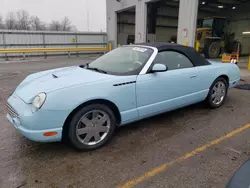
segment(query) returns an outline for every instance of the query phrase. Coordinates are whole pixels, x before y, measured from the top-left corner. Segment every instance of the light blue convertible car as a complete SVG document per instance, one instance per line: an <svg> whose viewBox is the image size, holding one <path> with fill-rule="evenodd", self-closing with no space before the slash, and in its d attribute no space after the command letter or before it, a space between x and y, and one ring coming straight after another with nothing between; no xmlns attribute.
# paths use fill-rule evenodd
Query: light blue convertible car
<svg viewBox="0 0 250 188"><path fill-rule="evenodd" d="M116 127L120 126L159 114L206 100L209 107L214 108L220 107L223 103L227 95L228 88L234 87L240 79L240 71L236 64L210 62L205 59L197 52L192 48L174 44L155 43L157 44L143 44L123 46L116 49L85 65L75 66L45 71L32 74L22 81L9 98L7 105L8 114L7 115L8 120L26 137L31 140L41 142L53 142L65 140L71 143L73 147L79 150L89 150L98 148L108 142L112 136Z"/></svg>

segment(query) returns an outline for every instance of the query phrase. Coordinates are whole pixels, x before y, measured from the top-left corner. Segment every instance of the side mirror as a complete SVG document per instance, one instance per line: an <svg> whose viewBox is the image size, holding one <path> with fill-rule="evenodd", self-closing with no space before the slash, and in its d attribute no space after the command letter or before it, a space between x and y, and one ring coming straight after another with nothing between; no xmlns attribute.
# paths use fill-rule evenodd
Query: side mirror
<svg viewBox="0 0 250 188"><path fill-rule="evenodd" d="M167 71L167 69L166 65L162 64L155 64L152 68L152 72L163 72Z"/></svg>

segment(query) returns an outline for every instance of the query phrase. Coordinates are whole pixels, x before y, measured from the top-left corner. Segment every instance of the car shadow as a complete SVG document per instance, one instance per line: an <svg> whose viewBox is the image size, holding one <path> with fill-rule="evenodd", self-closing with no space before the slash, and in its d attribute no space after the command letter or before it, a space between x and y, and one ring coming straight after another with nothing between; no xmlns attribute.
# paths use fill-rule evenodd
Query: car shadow
<svg viewBox="0 0 250 188"><path fill-rule="evenodd" d="M97 155L101 153L108 153L109 155L113 152L129 152L129 150L138 149L142 148L145 143L165 139L179 132L185 128L187 119L193 116L202 115L206 115L210 110L205 107L204 103L198 103L184 108L169 112L149 118L117 128L114 136L108 144L96 150L92 151L84 152L80 152L76 150L71 148L68 144L59 142L55 143L36 143L24 138L22 140L23 144L28 145L22 153L31 157L46 157L49 152L52 158L58 156L74 154L78 154Z"/></svg>
<svg viewBox="0 0 250 188"><path fill-rule="evenodd" d="M217 113L217 110L210 110L203 102L197 104L169 112L149 118L117 128L114 136L109 143L102 147L96 150L85 152L80 152L74 149L67 144L58 142L56 143L36 143L29 140L25 138L22 139L22 143L18 143L21 144L27 145L27 147L22 148L22 154L26 156L43 159L50 155L51 158L57 158L58 156L77 155L81 156L86 155L96 156L101 155L121 154L122 155L126 153L127 156L131 152L142 150L144 147L148 147L148 145L157 143L164 139L168 139L174 135L179 133L185 129L195 129L195 127L201 127L195 122L200 118L206 119L204 121L208 120L210 118L209 114L212 113L212 114ZM234 108L230 103L234 103L236 99L232 97L228 96L223 108Z"/></svg>

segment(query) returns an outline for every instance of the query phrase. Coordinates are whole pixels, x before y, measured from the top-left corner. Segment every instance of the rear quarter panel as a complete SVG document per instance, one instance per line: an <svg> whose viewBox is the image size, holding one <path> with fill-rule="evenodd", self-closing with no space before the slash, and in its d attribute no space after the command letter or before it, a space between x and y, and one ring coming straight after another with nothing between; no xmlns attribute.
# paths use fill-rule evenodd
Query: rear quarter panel
<svg viewBox="0 0 250 188"><path fill-rule="evenodd" d="M231 63L224 63L212 61L209 62L211 62L213 67L214 67L215 72L220 75L224 75L228 76L229 80L229 87L233 87L234 86L233 83L241 81L240 80L240 71L239 67L235 64Z"/></svg>
<svg viewBox="0 0 250 188"><path fill-rule="evenodd" d="M237 65L229 63L211 62L211 65L204 66L198 67L198 77L197 77L199 80L199 89L202 90L209 89L213 83L218 77L223 76L227 76L228 78L229 84L229 88L233 87L234 85L233 83L240 81L240 71Z"/></svg>

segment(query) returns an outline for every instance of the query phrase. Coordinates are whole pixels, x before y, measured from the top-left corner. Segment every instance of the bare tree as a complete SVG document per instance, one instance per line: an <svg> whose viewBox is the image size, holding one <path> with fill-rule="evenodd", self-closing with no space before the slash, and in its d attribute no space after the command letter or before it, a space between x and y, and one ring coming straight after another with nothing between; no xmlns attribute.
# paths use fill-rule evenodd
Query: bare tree
<svg viewBox="0 0 250 188"><path fill-rule="evenodd" d="M46 23L42 22L38 16L34 16L30 17L29 13L27 11L23 10L19 10L19 11L15 13L13 12L9 12L6 17L3 24L2 18L0 15L0 29L4 29L5 28L11 30L17 29L18 30L41 30L60 31L77 31L77 28L73 25L72 24L68 17L66 17L60 21L56 20L54 20L49 24L47 25Z"/></svg>
<svg viewBox="0 0 250 188"><path fill-rule="evenodd" d="M6 17L5 21L5 25L6 29L11 30L16 29L16 25L17 27L16 22L17 24L15 14L13 12L9 12Z"/></svg>
<svg viewBox="0 0 250 188"><path fill-rule="evenodd" d="M41 31L46 30L46 26L45 25L40 19L38 16L32 16L31 19L31 30Z"/></svg>
<svg viewBox="0 0 250 188"><path fill-rule="evenodd" d="M4 29L5 28L2 16L0 14L0 29Z"/></svg>
<svg viewBox="0 0 250 188"><path fill-rule="evenodd" d="M72 29L71 21L67 18L69 17L66 17L62 20L61 25L61 30L64 31L71 31Z"/></svg>
<svg viewBox="0 0 250 188"><path fill-rule="evenodd" d="M55 20L51 22L49 26L49 30L52 31L61 31L61 25L59 21L55 21Z"/></svg>
<svg viewBox="0 0 250 188"><path fill-rule="evenodd" d="M20 30L30 30L31 24L30 17L28 12L24 10L21 10L16 13L17 17L17 29Z"/></svg>

